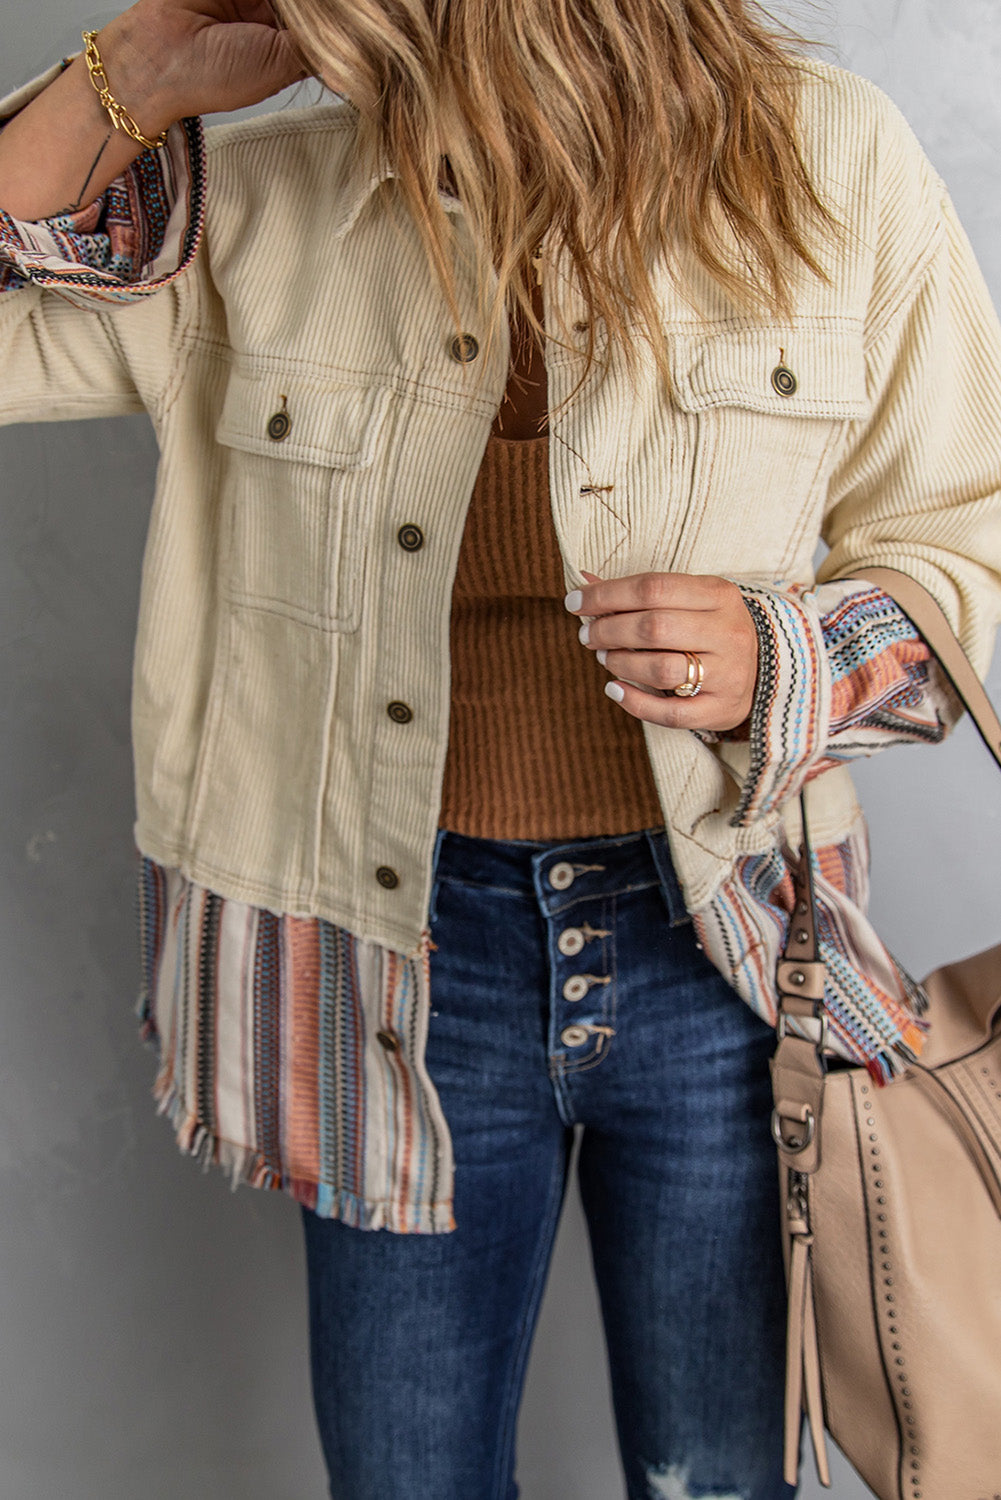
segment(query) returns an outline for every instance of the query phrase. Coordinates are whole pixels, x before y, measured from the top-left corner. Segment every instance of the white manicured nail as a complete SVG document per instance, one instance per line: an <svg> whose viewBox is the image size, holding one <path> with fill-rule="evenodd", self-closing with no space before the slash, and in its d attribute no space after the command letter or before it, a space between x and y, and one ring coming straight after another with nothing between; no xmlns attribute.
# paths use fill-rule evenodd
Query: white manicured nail
<svg viewBox="0 0 1001 1500"><path fill-rule="evenodd" d="M580 627L578 632L579 640L582 644L587 645L589 640L590 625L586 620Z"/></svg>
<svg viewBox="0 0 1001 1500"><path fill-rule="evenodd" d="M616 702L621 703L624 698L624 689L621 684L615 681L611 681L605 685L605 694L611 699Z"/></svg>
<svg viewBox="0 0 1001 1500"><path fill-rule="evenodd" d="M578 589L570 592L566 595L564 601L566 609L572 613L578 612L582 604L582 591Z"/></svg>
<svg viewBox="0 0 1001 1500"><path fill-rule="evenodd" d="M608 653L606 649L599 649L596 653L597 659L602 666L606 666Z"/></svg>

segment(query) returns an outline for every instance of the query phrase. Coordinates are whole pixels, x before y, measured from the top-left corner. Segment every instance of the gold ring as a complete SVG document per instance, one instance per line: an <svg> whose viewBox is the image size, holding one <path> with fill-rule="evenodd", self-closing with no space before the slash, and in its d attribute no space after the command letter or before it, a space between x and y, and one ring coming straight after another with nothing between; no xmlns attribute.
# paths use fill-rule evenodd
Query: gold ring
<svg viewBox="0 0 1001 1500"><path fill-rule="evenodd" d="M702 689L704 678L704 668L701 658L694 652L684 651L687 663L687 671L686 680L673 690L675 696L690 698L697 696Z"/></svg>

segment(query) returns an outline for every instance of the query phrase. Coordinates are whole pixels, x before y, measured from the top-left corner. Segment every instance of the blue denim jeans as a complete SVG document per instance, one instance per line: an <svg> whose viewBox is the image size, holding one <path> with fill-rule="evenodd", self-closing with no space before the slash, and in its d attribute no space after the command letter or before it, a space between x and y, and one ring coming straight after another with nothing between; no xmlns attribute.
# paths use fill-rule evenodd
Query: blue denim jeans
<svg viewBox="0 0 1001 1500"><path fill-rule="evenodd" d="M544 844L482 840L446 833L438 841L432 920L430 1070L450 1125L456 1160L454 1232L415 1237L357 1230L305 1210L313 1395L333 1500L515 1500L514 1433L525 1368L565 1189L574 1124L583 1126L578 1169L606 1335L618 1435L629 1500L789 1500L795 1491L781 1480L784 1294L775 1152L769 1133L771 1029L738 998L700 951L681 900L662 830L617 837Z"/></svg>

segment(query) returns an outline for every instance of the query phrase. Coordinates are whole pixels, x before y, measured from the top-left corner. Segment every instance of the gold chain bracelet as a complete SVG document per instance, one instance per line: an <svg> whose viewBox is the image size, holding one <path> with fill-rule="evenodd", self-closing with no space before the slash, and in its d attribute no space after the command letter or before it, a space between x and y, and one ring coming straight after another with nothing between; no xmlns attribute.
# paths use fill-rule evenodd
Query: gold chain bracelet
<svg viewBox="0 0 1001 1500"><path fill-rule="evenodd" d="M112 94L97 44L97 33L93 31L82 32L82 38L85 45L85 58L91 82L99 97L99 101L108 113L115 129L123 131L134 140L148 150L161 148L167 139L167 130L162 131L156 139L152 140L144 136L134 119Z"/></svg>

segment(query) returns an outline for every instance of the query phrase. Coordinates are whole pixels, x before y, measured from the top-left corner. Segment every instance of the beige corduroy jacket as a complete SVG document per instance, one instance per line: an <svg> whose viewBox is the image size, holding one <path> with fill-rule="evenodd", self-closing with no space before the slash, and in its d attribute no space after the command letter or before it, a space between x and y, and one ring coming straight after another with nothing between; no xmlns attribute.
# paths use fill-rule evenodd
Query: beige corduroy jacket
<svg viewBox="0 0 1001 1500"><path fill-rule="evenodd" d="M449 705L449 599L468 500L508 372L507 342L495 348L477 394L413 226L383 203L353 159L356 112L339 102L210 131L202 250L180 274L150 273L144 286L110 292L99 277L47 275L45 254L23 253L35 283L0 299L0 420L17 421L150 411L162 452L143 571L133 697L138 847L223 895L279 911L319 915L392 949L415 951L426 923ZM740 310L697 273L658 281L674 385L667 400L648 361L634 391L615 353L551 425L552 512L570 588L586 569L605 576L658 569L720 574L769 587L812 586L818 538L829 545L820 583L869 564L903 568L937 596L982 672L1001 603L1001 334L981 277L940 182L893 106L869 83L813 62L805 71L800 120L805 161L845 232L816 243L828 280L801 275L791 318ZM647 726L649 750L677 870L690 910L705 908L740 856L772 846L783 811L761 800L735 824L746 749ZM812 785L815 840L834 843L851 825L857 809L846 769L831 769ZM193 154L173 131L177 196L164 243L182 261L201 213L203 183L183 178ZM544 285L546 326L574 329L584 312L561 262L548 261ZM547 348L550 407L559 407L579 379L581 352ZM464 329L478 341L473 287L461 283ZM414 710L406 725L386 713L400 699ZM824 588L804 600L819 619ZM462 234L462 206L447 199Z"/></svg>

